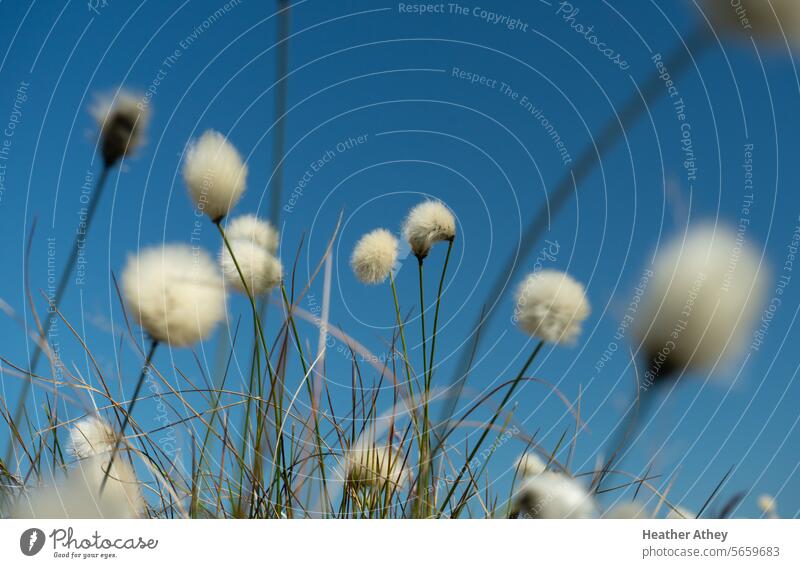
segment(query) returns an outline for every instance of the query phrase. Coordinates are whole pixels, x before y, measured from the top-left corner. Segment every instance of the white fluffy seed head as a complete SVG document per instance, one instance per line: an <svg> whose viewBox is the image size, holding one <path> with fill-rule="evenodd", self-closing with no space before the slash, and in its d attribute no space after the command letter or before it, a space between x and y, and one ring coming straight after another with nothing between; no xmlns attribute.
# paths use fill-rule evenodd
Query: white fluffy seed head
<svg viewBox="0 0 800 568"><path fill-rule="evenodd" d="M357 487L366 487L380 489L384 487L387 483L397 486L403 485L407 479L407 473L403 466L403 455L391 447L383 446L358 444L346 453L346 461L345 465L347 481Z"/></svg>
<svg viewBox="0 0 800 568"><path fill-rule="evenodd" d="M525 518L548 519L565 519L590 518L595 516L596 508L592 498L585 488L572 478L564 474L548 471L525 479L517 495L516 509L520 517Z"/></svg>
<svg viewBox="0 0 800 568"><path fill-rule="evenodd" d="M104 420L97 416L91 416L77 422L70 430L69 434L70 438L70 448L73 454L80 459L85 459L97 455L112 451L115 440L115 435L113 430L109 424Z"/></svg>
<svg viewBox="0 0 800 568"><path fill-rule="evenodd" d="M100 135L100 145L104 163L108 166L112 165L122 157L133 153L144 141L144 134L149 118L149 112L148 107L142 104L142 98L126 91L121 90L117 93L99 96L89 111L97 123Z"/></svg>
<svg viewBox="0 0 800 568"><path fill-rule="evenodd" d="M782 45L788 40L790 46L796 47L800 46L800 3L796 0L742 0L736 3L732 2L715 0L705 0L705 10L717 32L724 31L738 35L743 39L754 37L760 41L778 46Z"/></svg>
<svg viewBox="0 0 800 568"><path fill-rule="evenodd" d="M226 223L225 230L227 236L230 240L251 241L265 249L274 256L277 252L279 243L279 232L267 221L263 220L252 214L244 214L231 219Z"/></svg>
<svg viewBox="0 0 800 568"><path fill-rule="evenodd" d="M229 239L229 243L233 253L232 257L227 246L223 243L220 255L220 261L226 284L242 294L248 293L241 278L246 282L251 293L255 296L265 293L279 284L282 278L282 263L264 247L251 240L233 240Z"/></svg>
<svg viewBox="0 0 800 568"><path fill-rule="evenodd" d="M430 249L435 243L454 239L456 232L455 218L452 212L442 203L438 201L425 201L412 208L405 219L402 230L404 237L408 242L415 255L420 258L424 258L429 253Z"/></svg>
<svg viewBox="0 0 800 568"><path fill-rule="evenodd" d="M122 275L122 291L132 315L153 339L168 343L173 346L188 346L207 337L225 315L225 296L221 277L214 262L206 252L183 245L165 245L144 249L138 254L130 257Z"/></svg>
<svg viewBox="0 0 800 568"><path fill-rule="evenodd" d="M590 307L583 285L565 273L559 271L547 269L530 274L520 286L517 292L516 305L514 317L521 329L529 334L554 343L574 343L581 330L581 325L590 313Z"/></svg>
<svg viewBox="0 0 800 568"><path fill-rule="evenodd" d="M515 470L517 474L517 477L523 479L533 475L537 475L546 471L546 464L538 455L532 452L526 452L519 457L515 463Z"/></svg>
<svg viewBox="0 0 800 568"><path fill-rule="evenodd" d="M364 284L378 284L384 282L391 272L397 260L398 252L398 240L386 229L377 229L361 237L355 247L351 259L351 266L357 278Z"/></svg>
<svg viewBox="0 0 800 568"><path fill-rule="evenodd" d="M248 169L235 147L219 132L208 130L188 148L183 167L183 175L190 195L197 207L214 221L221 219L235 206L244 191Z"/></svg>
<svg viewBox="0 0 800 568"><path fill-rule="evenodd" d="M80 460L77 465L68 471L64 477L49 487L42 487L20 497L12 513L13 518L31 518L84 519L95 518L118 519L138 518L143 516L146 506L140 490L140 484L132 468L121 456L117 456L109 471L109 453ZM108 479L101 493L100 489L107 470Z"/></svg>
<svg viewBox="0 0 800 568"><path fill-rule="evenodd" d="M759 508L763 514L769 517L776 518L777 516L777 504L775 498L770 495L765 494L758 496L757 504Z"/></svg>
<svg viewBox="0 0 800 568"><path fill-rule="evenodd" d="M698 225L677 237L658 252L653 270L634 329L642 344L643 353L648 364L647 381L692 369L707 369L735 358L747 340L760 313L765 284L758 254L732 231L724 227L709 225Z"/></svg>

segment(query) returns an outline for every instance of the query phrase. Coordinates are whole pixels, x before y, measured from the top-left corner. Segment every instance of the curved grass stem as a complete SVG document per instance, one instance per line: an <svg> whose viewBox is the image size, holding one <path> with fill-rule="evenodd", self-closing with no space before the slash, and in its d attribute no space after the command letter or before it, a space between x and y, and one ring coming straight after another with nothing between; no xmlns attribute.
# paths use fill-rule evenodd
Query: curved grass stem
<svg viewBox="0 0 800 568"><path fill-rule="evenodd" d="M480 437L470 453L465 463L457 477L451 485L447 495L442 504L439 511L438 516L442 515L454 493L456 488L480 449L483 443L486 438L520 383L524 377L524 375L544 345L544 341L541 339L519 372L489 423L484 428Z"/></svg>
<svg viewBox="0 0 800 568"><path fill-rule="evenodd" d="M120 443L124 437L126 428L129 423L130 419L148 371L151 365L154 354L159 342L153 338L135 388L132 397L130 401L121 426L119 435L116 438L115 442L106 471L100 486L99 494L101 497L105 487L113 465L119 450Z"/></svg>

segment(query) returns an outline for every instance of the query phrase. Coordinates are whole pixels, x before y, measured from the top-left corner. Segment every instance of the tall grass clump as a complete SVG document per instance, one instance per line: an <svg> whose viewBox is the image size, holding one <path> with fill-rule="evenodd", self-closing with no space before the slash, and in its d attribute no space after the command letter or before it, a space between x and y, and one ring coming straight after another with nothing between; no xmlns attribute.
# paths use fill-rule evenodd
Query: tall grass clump
<svg viewBox="0 0 800 568"><path fill-rule="evenodd" d="M401 243L393 230L377 227L354 243L348 262L357 281L383 297L384 315L392 322L383 339L392 357L379 358L362 343L365 329L344 329L330 320L330 297L334 244L341 239L338 224L320 258L309 258L306 281L296 276L299 256L289 263L281 239L274 209L271 223L250 212L236 213L246 189L249 166L229 137L210 129L188 144L180 166L191 204L214 232L216 256L184 243L160 244L132 252L125 263L114 258L125 325L118 338L123 352L134 352L138 376L119 369L113 378L78 332L73 336L93 368L89 379L56 361L56 355L37 346L30 364L13 366L25 387L61 392L75 415L66 419L45 403L41 428L20 420L26 394L14 410L4 399L1 410L15 459L0 461L0 508L6 517L115 518L624 518L726 516L737 508L737 497L717 507L716 499L728 480L727 474L696 513L671 499L669 487L655 486L656 473L631 474L620 465L644 403L688 373L719 371L738 356L758 313L766 277L756 252L725 227L693 226L657 252L653 280L638 316L632 352L639 352L637 392L618 439L606 448L596 448L597 466L573 468L574 445L585 430L581 406L534 372L548 369L539 354L581 344L582 331L591 314L592 286L559 269L536 270L520 280L510 318L524 335L524 355L508 375L475 377L474 360L482 355L479 340L495 310L480 312L455 382L442 379L441 365L444 330L439 321L447 309L448 270L456 245L466 243L467 230L457 220L458 204L431 198L413 206L402 219L386 213L380 224L397 229L416 263L413 286L397 278ZM109 171L142 145L148 114L134 97L121 93L95 110L103 168L89 211L91 220ZM591 172L596 154L609 149L620 136L617 123L606 129L526 229L510 266L491 275L488 305L493 307L524 256L579 182ZM515 428L522 387L531 385L555 395L575 422L575 432L553 444ZM469 378L482 392L466 409L448 400L452 412L437 424L431 407ZM620 114L621 122L630 123L663 86L656 76ZM172 421L148 428L141 419L141 401L152 398ZM319 314L305 310L300 304L321 275L325 298ZM525 447L518 460L498 465L497 448L510 437ZM219 376L206 376L205 346L216 339L222 358ZM347 354L350 374L331 369L325 355L330 341ZM187 462L177 459L160 432L179 429ZM749 1L760 34L775 40L768 13ZM40 375L35 368L41 353L64 372L59 378ZM757 502L764 517L777 517L777 501L764 495ZM772 2L780 16L795 21L796 3ZM732 33L725 10L713 4L711 17ZM57 309L72 268L68 263L53 303ZM667 64L676 75L690 63L678 54ZM180 364L172 349L188 352L197 367ZM333 396L330 386L346 385L346 403ZM707 45L707 34L697 34L688 45ZM604 507L604 494L626 500ZM278 199L280 182L271 181L272 200ZM72 331L71 314L56 310ZM225 321L230 333L213 335Z"/></svg>

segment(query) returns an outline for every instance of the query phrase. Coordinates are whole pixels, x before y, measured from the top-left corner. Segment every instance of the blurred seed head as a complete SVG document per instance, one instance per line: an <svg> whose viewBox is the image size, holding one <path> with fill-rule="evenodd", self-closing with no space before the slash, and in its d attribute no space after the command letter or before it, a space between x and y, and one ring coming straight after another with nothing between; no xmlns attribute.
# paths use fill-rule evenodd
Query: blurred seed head
<svg viewBox="0 0 800 568"><path fill-rule="evenodd" d="M649 363L646 380L653 381L691 369L705 369L730 361L740 354L759 315L765 290L765 279L758 254L728 227L709 225L691 227L686 234L677 236L658 252L653 269L653 276L644 295L639 315L634 328L641 342L645 358Z"/></svg>
<svg viewBox="0 0 800 568"><path fill-rule="evenodd" d="M153 339L165 342L173 346L188 346L208 337L225 315L225 296L221 277L215 264L207 252L184 245L172 244L143 249L139 254L130 257L122 273L122 289L125 300L134 318Z"/></svg>
<svg viewBox="0 0 800 568"><path fill-rule="evenodd" d="M778 518L777 509L777 504L775 498L767 494L763 494L758 497L757 504L759 508L765 516L772 518Z"/></svg>
<svg viewBox="0 0 800 568"><path fill-rule="evenodd" d="M263 220L252 214L244 214L236 217L227 221L225 228L226 235L231 240L235 240L250 241L265 249L271 254L276 255L279 243L279 232L267 221Z"/></svg>
<svg viewBox="0 0 800 568"><path fill-rule="evenodd" d="M224 242L220 254L220 262L226 284L242 294L248 293L242 279L243 277L251 293L255 296L265 293L280 284L283 275L281 262L266 248L252 240L229 239L229 243L233 253L233 257Z"/></svg>
<svg viewBox="0 0 800 568"><path fill-rule="evenodd" d="M596 513L594 500L584 487L575 480L565 474L547 471L524 480L517 494L517 499L515 507L519 517L541 519L567 519L590 518L594 517Z"/></svg>
<svg viewBox="0 0 800 568"><path fill-rule="evenodd" d="M734 2L726 0L705 0L704 8L716 30L738 35L745 40L751 37L766 44L783 45L787 40L791 47L800 47L800 3L795 0L738 0Z"/></svg>
<svg viewBox="0 0 800 568"><path fill-rule="evenodd" d="M70 438L70 447L71 451L77 458L82 459L112 451L115 443L115 435L113 430L109 424L104 420L97 416L91 416L77 422L70 430L69 434Z"/></svg>
<svg viewBox="0 0 800 568"><path fill-rule="evenodd" d="M98 125L100 136L100 146L105 166L110 167L123 157L132 153L143 144L145 131L149 120L149 108L141 104L141 97L137 97L129 92L121 90L112 95L101 95L90 109L91 113Z"/></svg>
<svg viewBox="0 0 800 568"><path fill-rule="evenodd" d="M140 484L131 466L121 455L117 456L109 471L109 465L115 442L115 434L110 424L98 416L91 416L77 422L69 431L71 453L78 459L77 465L66 472L63 478L56 480L51 486L38 488L18 500L13 516L20 518L136 518L142 516L146 507L140 489ZM101 494L100 489L107 470L108 478Z"/></svg>
<svg viewBox="0 0 800 568"><path fill-rule="evenodd" d="M410 210L405 220L402 228L403 236L408 242L415 255L421 259L427 256L432 246L437 242L454 240L456 232L455 216L442 202L430 200L419 204Z"/></svg>
<svg viewBox="0 0 800 568"><path fill-rule="evenodd" d="M533 452L526 452L517 459L515 463L515 470L517 473L517 477L523 479L533 475L537 475L546 471L546 464L538 455Z"/></svg>
<svg viewBox="0 0 800 568"><path fill-rule="evenodd" d="M197 207L213 221L217 222L226 216L239 200L245 188L248 169L235 147L219 132L208 130L200 138L190 145L185 157L183 168L183 175L190 195Z"/></svg>
<svg viewBox="0 0 800 568"><path fill-rule="evenodd" d="M356 245L351 257L351 266L357 278L364 284L378 284L384 282L391 272L397 260L398 254L398 240L386 229L377 229L361 237Z"/></svg>
<svg viewBox="0 0 800 568"><path fill-rule="evenodd" d="M547 269L530 274L520 286L517 292L515 317L520 328L527 333L553 343L574 343L580 333L582 324L591 311L583 286L567 274L559 271Z"/></svg>
<svg viewBox="0 0 800 568"><path fill-rule="evenodd" d="M11 516L15 518L62 519L83 519L96 518L119 519L138 518L143 516L146 509L146 505L140 490L140 484L132 468L121 456L117 456L109 472L108 479L101 493L100 489L109 466L110 455L106 453L81 460L53 485L37 488L19 497Z"/></svg>
<svg viewBox="0 0 800 568"><path fill-rule="evenodd" d="M347 481L356 487L367 487L377 489L383 489L386 484L401 486L407 481L408 474L403 465L403 455L390 446L381 446L370 444L363 444L359 443L347 452L345 458L346 462L345 467Z"/></svg>

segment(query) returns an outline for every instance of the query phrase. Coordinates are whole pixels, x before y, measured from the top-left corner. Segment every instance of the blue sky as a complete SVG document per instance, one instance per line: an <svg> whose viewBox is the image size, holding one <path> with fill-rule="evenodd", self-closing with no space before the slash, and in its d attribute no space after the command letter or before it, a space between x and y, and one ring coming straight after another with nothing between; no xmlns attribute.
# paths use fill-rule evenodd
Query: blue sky
<svg viewBox="0 0 800 568"><path fill-rule="evenodd" d="M573 2L580 11L567 21L558 2L493 2L490 11L520 20L509 29L469 3L463 15L444 3L444 13L406 14L408 3L309 0L293 5L281 222L283 262L291 266L299 247L297 278L301 289L322 254L341 212L343 227L335 245L331 319L378 355L385 352L394 316L387 287L364 288L346 265L354 242L366 231L382 225L397 232L406 210L428 195L445 201L458 217L458 232L443 305L436 383L447 384L492 280L551 191L613 115L657 69L654 59L672 52L704 20L693 2ZM241 1L214 16L222 1L111 3L91 11L84 2L22 3L0 1L0 120L7 149L0 200L0 236L7 274L0 281L0 298L31 327L22 276L26 239L35 218L37 226L29 260L34 302L42 310L41 290L47 287L48 253L63 262L78 223L84 179L100 172L89 108L95 96L121 86L150 94L152 117L145 147L113 174L86 251L86 282L71 288L61 308L109 372L119 368L128 393L141 361L109 331L122 321L110 274L121 269L129 251L164 241L190 241L196 218L179 173L185 143L210 127L225 133L248 159L248 190L236 211L269 215L274 96L276 22L271 2ZM629 333L603 368L597 368L659 243L682 230L684 223L710 219L735 225L743 212L746 149L751 145L754 195L745 239L763 255L775 278L782 271L800 216L797 186L798 79L790 51L721 36L708 50L694 53L688 71L676 78L677 97L662 92L579 187L530 256L521 259L512 286L537 263L567 271L586 284L593 312L576 347L545 347L533 371L580 404L589 429L579 439L573 466L585 472L619 419L633 380L628 358ZM737 515L756 515L756 495L774 493L785 517L800 513L797 351L798 284L791 279L760 348L750 352L745 366L717 377L691 376L670 394L625 466L640 473L651 457L662 489L673 474L672 499L696 511L730 466L737 466L722 495L750 490ZM510 324L514 298L505 292L466 391L468 402L514 375L534 343ZM551 448L573 420L555 396L532 384L516 397L515 419ZM0 316L4 358L24 366L30 345L14 316ZM333 396L347 405L351 366L334 348L327 363ZM401 266L397 279L404 310L418 309L414 261ZM62 327L59 337L62 358L87 377L90 365L75 339ZM191 352L165 350L156 357L159 369L179 382L175 367L197 370ZM491 470L498 483L510 482L509 464L525 445L514 441L500 447ZM443 246L426 261L428 299L433 297L444 254ZM213 367L217 335L197 349L201 364ZM617 59L603 55L575 25L589 26ZM198 238L212 252L219 248L217 233L204 221ZM313 312L323 297L319 279L301 306ZM13 401L20 380L3 372L3 396ZM688 128L695 161L687 168L682 140ZM230 303L231 317L247 316L240 297ZM80 416L80 404L61 403L66 416ZM315 328L303 324L300 332L315 347ZM676 99L685 102L683 119L676 116ZM309 181L300 193L291 194L304 175Z"/></svg>

